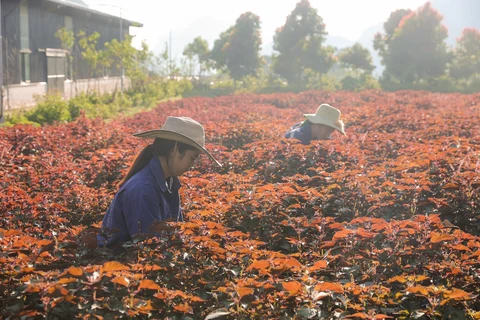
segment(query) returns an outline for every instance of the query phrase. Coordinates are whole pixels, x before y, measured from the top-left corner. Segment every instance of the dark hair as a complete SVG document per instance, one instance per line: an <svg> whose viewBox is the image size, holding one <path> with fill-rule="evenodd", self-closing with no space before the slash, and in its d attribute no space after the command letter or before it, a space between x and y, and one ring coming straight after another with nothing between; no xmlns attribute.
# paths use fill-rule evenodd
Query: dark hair
<svg viewBox="0 0 480 320"><path fill-rule="evenodd" d="M154 156L168 156L173 148L177 145L179 153L183 155L186 150L197 150L196 148L187 144L179 142L173 140L169 140L160 138L156 138L153 143L145 147L136 157L127 174L118 185L119 188L123 186L128 180L146 166L153 157Z"/></svg>

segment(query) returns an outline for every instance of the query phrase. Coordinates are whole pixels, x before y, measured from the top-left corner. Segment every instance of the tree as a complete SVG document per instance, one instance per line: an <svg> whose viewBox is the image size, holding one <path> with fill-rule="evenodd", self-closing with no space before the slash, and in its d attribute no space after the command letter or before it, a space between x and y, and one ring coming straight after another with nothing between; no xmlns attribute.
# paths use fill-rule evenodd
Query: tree
<svg viewBox="0 0 480 320"><path fill-rule="evenodd" d="M260 53L261 47L260 18L256 15L250 12L248 12L243 14L237 19L236 24L231 32L229 41L224 48L227 58L226 65L230 75L234 80L239 80L246 76L256 76L257 70L261 65L261 58Z"/></svg>
<svg viewBox="0 0 480 320"><path fill-rule="evenodd" d="M66 56L67 54L67 65L68 75L70 76L69 79L73 79L73 48L75 44L75 36L73 31L69 31L65 27L58 29L55 34L55 37L59 39L60 40L62 49L66 50L67 51Z"/></svg>
<svg viewBox="0 0 480 320"><path fill-rule="evenodd" d="M357 43L352 46L341 50L338 55L339 62L347 72L347 74L341 81L342 88L345 90L354 91L359 91L367 89L375 89L379 88L379 82L371 75L374 68L370 51L358 43Z"/></svg>
<svg viewBox="0 0 480 320"><path fill-rule="evenodd" d="M462 35L457 39L452 66L450 68L450 75L458 79L468 79L473 76L480 76L480 31L472 28L463 29Z"/></svg>
<svg viewBox="0 0 480 320"><path fill-rule="evenodd" d="M154 57L155 71L156 73L160 74L161 77L167 77L169 74L169 64L170 66L169 51L168 44L166 41L165 44L163 52Z"/></svg>
<svg viewBox="0 0 480 320"><path fill-rule="evenodd" d="M146 43L142 42L140 51L132 46L132 36L127 36L122 42L115 39L104 44L104 49L98 51L97 45L100 34L95 32L88 36L84 31L80 31L77 35L79 39L78 42L81 49L81 55L86 60L90 67L90 71L93 76L98 76L99 69L105 70L114 67L118 70L124 68L126 76L130 78L134 87L139 86L144 82L148 72L148 68L152 55ZM58 37L64 38L64 31L58 31ZM67 37L66 39L71 39Z"/></svg>
<svg viewBox="0 0 480 320"><path fill-rule="evenodd" d="M214 61L215 65L215 69L222 71L226 69L226 60L227 60L224 48L229 40L230 35L233 29L233 27L231 27L225 31L221 33L219 39L215 40L214 43L211 53L211 59Z"/></svg>
<svg viewBox="0 0 480 320"><path fill-rule="evenodd" d="M196 37L193 42L187 45L183 51L183 55L190 61L191 76L197 68L198 63L198 76L200 80L202 75L205 71L206 72L212 68L212 62L210 58L210 52L209 47L207 41L200 37Z"/></svg>
<svg viewBox="0 0 480 320"><path fill-rule="evenodd" d="M81 55L90 66L90 75L94 77L98 75L98 69L99 65L102 60L102 53L97 48L98 39L100 38L100 35L97 31L87 36L84 30L78 32L77 37L79 38L78 42L81 49Z"/></svg>
<svg viewBox="0 0 480 320"><path fill-rule="evenodd" d="M75 43L75 37L73 31L69 31L65 27L58 29L55 34L55 37L59 39L60 40L62 49L70 51L72 50Z"/></svg>
<svg viewBox="0 0 480 320"><path fill-rule="evenodd" d="M323 20L318 14L316 9L312 8L308 0L301 0L287 18L285 25L277 29L274 39L274 50L278 52L274 59L274 72L286 79L291 83L299 83L304 73L304 69L310 69L318 73L326 73L334 63L333 53L334 49L331 47L323 47L322 45L325 41L325 36L327 34Z"/></svg>
<svg viewBox="0 0 480 320"><path fill-rule="evenodd" d="M113 65L118 70L125 68L125 75L130 78L134 87L138 87L144 82L148 73L147 69L149 60L151 59L151 54L147 45L146 42L142 42L142 46L141 50L138 50L131 45L132 37L129 35L121 42L116 39L114 39L110 42L105 43L105 49L101 58L105 67L110 67Z"/></svg>
<svg viewBox="0 0 480 320"><path fill-rule="evenodd" d="M374 41L374 47L379 53L385 66L385 70L383 76L383 81L397 81L401 83L418 83L425 80L443 75L446 69L446 65L450 58L445 41L447 37L447 29L441 23L443 18L438 12L431 7L428 2L416 11L404 10L398 10L392 13L384 25L385 30L385 34L376 34Z"/></svg>
<svg viewBox="0 0 480 320"><path fill-rule="evenodd" d="M370 74L375 68L373 64L371 55L369 50L365 48L360 44L356 42L352 47L346 48L340 51L338 55L339 60L345 68L349 68L351 69L361 71Z"/></svg>
<svg viewBox="0 0 480 320"><path fill-rule="evenodd" d="M156 72L163 78L167 77L174 78L179 74L181 70L177 65L176 60L171 58L169 52L169 47L167 42L165 42L164 49L163 51L152 59L154 62L155 67L154 68Z"/></svg>
<svg viewBox="0 0 480 320"><path fill-rule="evenodd" d="M212 52L212 57L215 61L218 69L226 68L231 77L236 81L248 76L256 76L258 69L261 65L262 60L260 54L261 45L260 24L260 18L256 15L250 12L246 12L238 18L235 25L220 35L220 39L216 40Z"/></svg>
<svg viewBox="0 0 480 320"><path fill-rule="evenodd" d="M393 41L395 31L399 25L401 20L405 17L409 15L412 11L408 9L398 9L390 14L389 18L384 24L385 34L377 33L374 38L374 49L379 52L381 58L381 62L384 66L392 64L391 59L392 54L389 52L390 46Z"/></svg>

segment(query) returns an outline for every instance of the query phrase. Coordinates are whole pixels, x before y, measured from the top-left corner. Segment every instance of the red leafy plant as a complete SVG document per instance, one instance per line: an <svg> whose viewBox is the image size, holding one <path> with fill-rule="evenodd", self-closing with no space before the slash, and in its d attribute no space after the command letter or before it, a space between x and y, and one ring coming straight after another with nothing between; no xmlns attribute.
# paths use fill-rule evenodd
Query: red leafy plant
<svg viewBox="0 0 480 320"><path fill-rule="evenodd" d="M155 110L105 124L101 121L80 118L71 123L41 127L19 126L0 130L0 268L0 309L4 318L111 318L115 317L160 318L252 319L257 318L416 319L480 319L479 293L480 241L479 213L480 207L480 95L439 94L414 91L345 93L311 91L298 94L247 95L212 98L192 98L160 104ZM131 133L159 127L168 115L187 115L205 124L208 146L225 167L217 170L206 158L184 177L182 194L188 222L178 225L168 222L155 225L158 237L139 235L120 253L96 247L96 238L103 215L115 192L117 183L144 142L131 137ZM305 146L294 140L283 139L284 131L321 103L329 103L341 109L349 137L334 136L332 140L314 142Z"/></svg>

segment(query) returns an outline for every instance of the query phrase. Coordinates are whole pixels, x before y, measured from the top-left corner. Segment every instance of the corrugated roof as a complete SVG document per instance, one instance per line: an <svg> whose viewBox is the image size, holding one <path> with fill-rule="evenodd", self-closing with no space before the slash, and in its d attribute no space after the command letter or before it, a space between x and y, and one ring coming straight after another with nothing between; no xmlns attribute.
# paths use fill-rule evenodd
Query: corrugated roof
<svg viewBox="0 0 480 320"><path fill-rule="evenodd" d="M45 0L48 2L54 3L60 5L73 8L79 10L92 13L101 16L105 17L112 18L120 19L120 17L115 15L108 14L97 10L94 10L85 5L83 5L79 3L66 0ZM136 27L143 27L143 24L141 23L122 18L122 20L126 22L130 25Z"/></svg>

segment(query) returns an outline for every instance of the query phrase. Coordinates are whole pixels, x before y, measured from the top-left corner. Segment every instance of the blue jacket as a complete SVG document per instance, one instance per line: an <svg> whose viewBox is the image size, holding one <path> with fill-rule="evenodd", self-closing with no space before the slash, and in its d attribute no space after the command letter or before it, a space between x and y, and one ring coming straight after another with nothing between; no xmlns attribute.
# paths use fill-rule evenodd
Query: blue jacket
<svg viewBox="0 0 480 320"><path fill-rule="evenodd" d="M295 138L299 140L304 144L309 144L312 139L311 132L311 125L310 121L303 121L298 123L291 127L289 131L286 133L285 138Z"/></svg>
<svg viewBox="0 0 480 320"><path fill-rule="evenodd" d="M146 166L127 181L120 189L115 196L103 219L102 228L107 234L111 233L113 236L108 238L107 245L109 246L131 240L134 235L138 233L149 233L149 228L153 221L172 219L179 221L183 221L183 217L180 205L180 201L179 190L181 185L177 177L173 177L173 184L170 192L169 191L158 156L154 156ZM98 241L100 246L105 245L105 238L99 234Z"/></svg>

